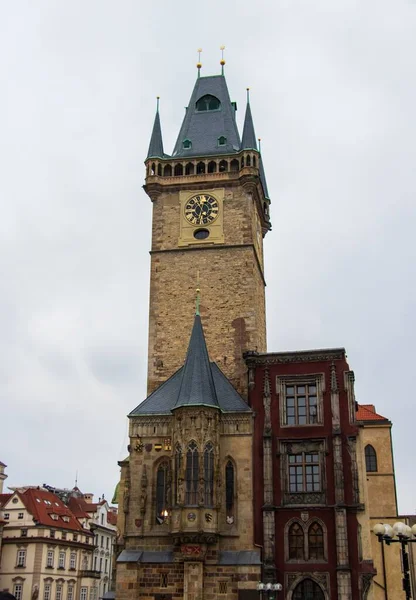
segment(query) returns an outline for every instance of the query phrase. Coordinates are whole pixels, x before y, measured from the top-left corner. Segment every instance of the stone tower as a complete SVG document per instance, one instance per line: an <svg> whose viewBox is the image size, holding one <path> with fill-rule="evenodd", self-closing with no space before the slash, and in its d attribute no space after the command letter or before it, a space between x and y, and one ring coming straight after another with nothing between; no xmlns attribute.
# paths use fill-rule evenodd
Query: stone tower
<svg viewBox="0 0 416 600"><path fill-rule="evenodd" d="M266 351L266 338L263 251L263 237L270 228L268 194L263 166L257 144L247 89L247 103L242 139L236 125L236 102L231 102L224 75L197 78L172 155L164 154L158 105L146 162L146 183L144 188L153 203L149 328L148 393L152 392L179 367L183 358L183 334L190 334L189 310L194 301L196 284L199 277L202 295L201 314L204 324L209 354L241 394L246 395L246 370L242 355L245 350Z"/></svg>
<svg viewBox="0 0 416 600"><path fill-rule="evenodd" d="M256 586L261 576L261 551L254 545L253 516L253 437L254 413L247 403L247 371L242 354L247 350L265 352L266 342L263 255L263 237L270 228L268 192L248 99L242 138L236 126L236 104L230 101L224 74L210 77L198 77L171 157L164 153L158 106L146 162L146 182L144 188L153 203L149 329L148 397L129 414L129 455L120 465L117 579L116 600L156 599L215 600L247 600L258 597ZM197 284L202 292L192 316Z"/></svg>

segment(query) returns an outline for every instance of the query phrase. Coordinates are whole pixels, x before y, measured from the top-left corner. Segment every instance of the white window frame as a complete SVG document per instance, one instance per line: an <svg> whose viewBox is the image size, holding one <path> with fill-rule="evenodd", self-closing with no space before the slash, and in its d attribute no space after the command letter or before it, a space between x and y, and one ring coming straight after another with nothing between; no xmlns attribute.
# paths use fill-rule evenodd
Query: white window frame
<svg viewBox="0 0 416 600"><path fill-rule="evenodd" d="M16 600L22 600L23 594L23 582L17 582L19 583L15 583L13 587L13 595L15 596Z"/></svg>
<svg viewBox="0 0 416 600"><path fill-rule="evenodd" d="M80 589L80 600L88 600L88 587L86 586L82 586Z"/></svg>
<svg viewBox="0 0 416 600"><path fill-rule="evenodd" d="M74 592L74 586L72 585L68 585L67 592L67 600L73 600Z"/></svg>
<svg viewBox="0 0 416 600"><path fill-rule="evenodd" d="M65 551L60 551L59 553L58 564L58 568L63 569L65 569L66 558L66 554Z"/></svg>
<svg viewBox="0 0 416 600"><path fill-rule="evenodd" d="M63 585L61 584L57 584L56 587L55 599L58 600L62 600L63 596Z"/></svg>
<svg viewBox="0 0 416 600"><path fill-rule="evenodd" d="M49 549L48 551L47 549L47 555L46 566L49 568L53 568L54 564L54 557L55 553L54 550Z"/></svg>
<svg viewBox="0 0 416 600"><path fill-rule="evenodd" d="M75 552L72 552L70 555L70 569L76 569L76 556L77 556Z"/></svg>
<svg viewBox="0 0 416 600"><path fill-rule="evenodd" d="M49 583L45 583L44 588L43 600L51 600L51 593L52 585Z"/></svg>
<svg viewBox="0 0 416 600"><path fill-rule="evenodd" d="M16 566L19 567L25 567L26 565L26 549L18 549L16 560Z"/></svg>

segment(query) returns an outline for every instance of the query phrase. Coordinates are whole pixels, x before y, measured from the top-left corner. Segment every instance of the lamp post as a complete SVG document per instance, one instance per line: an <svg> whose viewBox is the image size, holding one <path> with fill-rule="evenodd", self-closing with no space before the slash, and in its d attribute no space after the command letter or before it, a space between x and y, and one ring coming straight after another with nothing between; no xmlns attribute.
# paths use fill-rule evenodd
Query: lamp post
<svg viewBox="0 0 416 600"><path fill-rule="evenodd" d="M393 526L382 524L376 524L373 529L374 534L378 537L379 542L388 545L392 543L401 543L401 550L403 569L403 589L405 593L406 600L410 600L412 597L411 593L409 567L409 560L407 550L407 545L410 543L416 543L416 524L411 527L401 522L397 522Z"/></svg>
<svg viewBox="0 0 416 600"><path fill-rule="evenodd" d="M259 582L257 585L257 590L260 594L260 598L262 598L263 592L267 592L267 596L268 600L274 600L275 596L274 592L279 591L283 589L282 585L279 583L273 583L269 582L267 583Z"/></svg>

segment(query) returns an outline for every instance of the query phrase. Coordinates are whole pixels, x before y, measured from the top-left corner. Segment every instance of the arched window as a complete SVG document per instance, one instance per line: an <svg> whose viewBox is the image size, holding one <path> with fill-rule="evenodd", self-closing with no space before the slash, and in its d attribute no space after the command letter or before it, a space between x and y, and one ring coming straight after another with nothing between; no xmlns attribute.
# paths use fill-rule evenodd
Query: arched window
<svg viewBox="0 0 416 600"><path fill-rule="evenodd" d="M174 175L177 176L182 176L183 174L183 168L182 164L179 163L175 165L174 171Z"/></svg>
<svg viewBox="0 0 416 600"><path fill-rule="evenodd" d="M241 159L241 168L243 168L245 164L244 159L244 155Z"/></svg>
<svg viewBox="0 0 416 600"><path fill-rule="evenodd" d="M234 488L235 484L234 473L234 468L233 464L230 459L226 464L225 473L226 501L226 512L227 520L233 519L234 505Z"/></svg>
<svg viewBox="0 0 416 600"><path fill-rule="evenodd" d="M162 462L159 466L157 470L156 481L156 521L159 525L164 522L168 516L168 507L169 503L168 499L169 473L169 466L168 462Z"/></svg>
<svg viewBox="0 0 416 600"><path fill-rule="evenodd" d="M182 477L182 450L181 446L177 443L175 453L175 493L176 503L183 503L183 498L178 496L180 496L179 492L181 487L180 485L180 481Z"/></svg>
<svg viewBox="0 0 416 600"><path fill-rule="evenodd" d="M164 176L171 176L172 174L172 168L170 164L166 165L165 165L163 173Z"/></svg>
<svg viewBox="0 0 416 600"><path fill-rule="evenodd" d="M186 458L186 473L185 475L186 491L185 503L189 505L194 505L198 504L198 490L199 468L199 455L196 443L193 440L188 446Z"/></svg>
<svg viewBox="0 0 416 600"><path fill-rule="evenodd" d="M365 447L365 451L366 471L369 472L377 472L377 455L375 450L373 446L369 444Z"/></svg>
<svg viewBox="0 0 416 600"><path fill-rule="evenodd" d="M220 172L224 172L228 171L228 162L225 160L221 160L219 164L219 170Z"/></svg>
<svg viewBox="0 0 416 600"><path fill-rule="evenodd" d="M247 155L246 160L246 166L250 166L251 164L251 160L250 155Z"/></svg>
<svg viewBox="0 0 416 600"><path fill-rule="evenodd" d="M304 533L302 528L299 523L295 522L289 527L288 535L289 559L304 560Z"/></svg>
<svg viewBox="0 0 416 600"><path fill-rule="evenodd" d="M208 164L208 173L212 173L216 172L216 162L214 161L210 161Z"/></svg>
<svg viewBox="0 0 416 600"><path fill-rule="evenodd" d="M238 172L239 170L239 161L237 159L233 159L231 162L230 167L231 171L234 172Z"/></svg>
<svg viewBox="0 0 416 600"><path fill-rule="evenodd" d="M204 477L205 481L204 496L204 503L206 507L213 507L214 485L214 449L212 443L209 442L205 447L204 452Z"/></svg>
<svg viewBox="0 0 416 600"><path fill-rule="evenodd" d="M296 586L291 599L296 600L324 600L324 595L322 590L319 585L310 579L305 579Z"/></svg>
<svg viewBox="0 0 416 600"><path fill-rule="evenodd" d="M225 136L220 136L218 139L218 144L219 146L223 146L227 144L226 143L227 140Z"/></svg>
<svg viewBox="0 0 416 600"><path fill-rule="evenodd" d="M185 175L193 175L194 173L195 167L194 169L194 164L190 162L191 163L187 163L185 167Z"/></svg>
<svg viewBox="0 0 416 600"><path fill-rule="evenodd" d="M183 148L186 149L190 149L192 146L192 142L188 139L187 139L183 141Z"/></svg>
<svg viewBox="0 0 416 600"><path fill-rule="evenodd" d="M205 172L205 163L201 161L197 164L197 166L196 170L197 174L204 174Z"/></svg>
<svg viewBox="0 0 416 600"><path fill-rule="evenodd" d="M155 171L156 167L155 168L155 163L152 163L151 168L151 173L149 174L154 175L155 175Z"/></svg>
<svg viewBox="0 0 416 600"><path fill-rule="evenodd" d="M253 156L253 167L256 167L256 158L257 157Z"/></svg>
<svg viewBox="0 0 416 600"><path fill-rule="evenodd" d="M323 529L319 524L315 522L310 525L308 532L308 539L309 559L324 559L324 542Z"/></svg>
<svg viewBox="0 0 416 600"><path fill-rule="evenodd" d="M158 176L162 176L162 167L160 163L159 163L157 168L157 172Z"/></svg>
<svg viewBox="0 0 416 600"><path fill-rule="evenodd" d="M196 109L198 112L205 111L220 110L220 103L219 99L214 96L210 95L206 95L199 99L196 104Z"/></svg>

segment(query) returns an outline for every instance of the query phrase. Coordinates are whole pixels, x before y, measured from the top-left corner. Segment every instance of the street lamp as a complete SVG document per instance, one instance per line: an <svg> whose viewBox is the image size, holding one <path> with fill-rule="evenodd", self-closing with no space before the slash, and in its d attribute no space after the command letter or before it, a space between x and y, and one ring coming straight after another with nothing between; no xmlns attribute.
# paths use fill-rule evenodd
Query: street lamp
<svg viewBox="0 0 416 600"><path fill-rule="evenodd" d="M373 529L374 534L378 537L379 542L388 545L392 543L400 543L401 545L402 560L403 566L403 589L406 595L406 600L411 599L411 594L409 568L409 560L407 550L407 543L416 543L416 524L411 527L401 522L396 522L393 526L382 524L376 524Z"/></svg>
<svg viewBox="0 0 416 600"><path fill-rule="evenodd" d="M268 600L274 600L275 596L274 592L279 591L283 589L282 585L279 583L273 583L269 582L267 583L259 582L257 585L257 590L260 594L261 599L262 597L263 592L267 592L267 596Z"/></svg>

